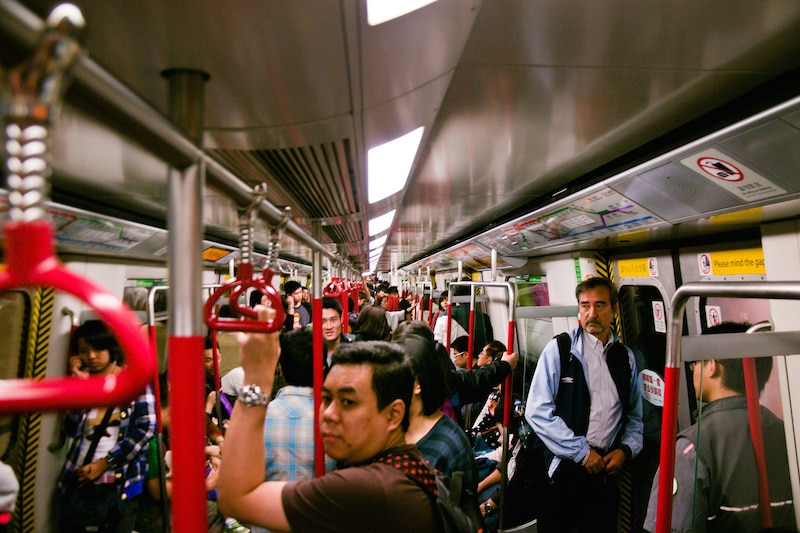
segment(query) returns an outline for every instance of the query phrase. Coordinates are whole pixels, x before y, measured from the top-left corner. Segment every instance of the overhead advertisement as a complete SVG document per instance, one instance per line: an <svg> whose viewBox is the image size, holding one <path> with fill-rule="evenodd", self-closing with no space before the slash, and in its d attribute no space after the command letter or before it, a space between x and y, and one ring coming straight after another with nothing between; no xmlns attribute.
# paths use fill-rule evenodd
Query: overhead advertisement
<svg viewBox="0 0 800 533"><path fill-rule="evenodd" d="M606 188L591 194L577 199L565 205L504 227L480 237L477 242L500 253L509 255L556 244L560 244L595 238L642 229L660 224L665 221L610 188Z"/></svg>

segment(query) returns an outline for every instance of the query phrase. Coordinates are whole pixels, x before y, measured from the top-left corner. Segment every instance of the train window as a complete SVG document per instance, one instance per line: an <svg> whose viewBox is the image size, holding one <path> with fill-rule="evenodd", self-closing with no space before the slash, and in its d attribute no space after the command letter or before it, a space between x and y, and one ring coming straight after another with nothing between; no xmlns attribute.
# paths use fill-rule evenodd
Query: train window
<svg viewBox="0 0 800 533"><path fill-rule="evenodd" d="M30 314L30 302L26 293L14 291L0 293L0 321L3 325L3 341L0 345L0 379L14 379L22 377L24 369L28 319ZM1 415L0 420L0 458L5 460L14 441L16 415Z"/></svg>

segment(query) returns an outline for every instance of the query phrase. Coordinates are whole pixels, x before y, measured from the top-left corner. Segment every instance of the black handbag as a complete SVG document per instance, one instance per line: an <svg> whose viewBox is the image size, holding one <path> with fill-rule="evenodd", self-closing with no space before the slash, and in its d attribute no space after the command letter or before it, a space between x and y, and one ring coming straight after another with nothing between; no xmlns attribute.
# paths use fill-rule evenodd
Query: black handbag
<svg viewBox="0 0 800 533"><path fill-rule="evenodd" d="M80 484L73 478L65 482L65 489L60 500L60 532L101 532L108 531L121 519L123 510L123 500L119 497L120 485L116 483L95 483L91 482ZM95 427L90 445L82 466L89 464L92 460L100 440L108 424L114 408L108 408L99 425Z"/></svg>

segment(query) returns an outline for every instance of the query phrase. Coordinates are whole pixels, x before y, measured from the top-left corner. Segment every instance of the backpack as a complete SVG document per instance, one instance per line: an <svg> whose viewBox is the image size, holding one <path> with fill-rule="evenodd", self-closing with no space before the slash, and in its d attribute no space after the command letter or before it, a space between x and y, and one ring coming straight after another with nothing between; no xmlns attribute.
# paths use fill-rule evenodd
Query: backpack
<svg viewBox="0 0 800 533"><path fill-rule="evenodd" d="M436 471L437 487L437 495L434 508L441 533L482 533L484 529L483 522L475 496L471 492L463 490L463 472L457 471L452 473L449 485L445 483L444 478L440 473ZM463 491L465 497L461 497Z"/></svg>

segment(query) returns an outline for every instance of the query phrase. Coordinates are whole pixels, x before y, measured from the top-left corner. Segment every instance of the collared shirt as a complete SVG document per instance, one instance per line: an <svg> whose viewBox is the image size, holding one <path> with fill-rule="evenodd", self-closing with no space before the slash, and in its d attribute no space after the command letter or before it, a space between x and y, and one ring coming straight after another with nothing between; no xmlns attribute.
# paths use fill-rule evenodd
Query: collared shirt
<svg viewBox="0 0 800 533"><path fill-rule="evenodd" d="M591 399L591 404L587 434L587 439L590 445L605 451L611 445L622 416L622 406L620 402L618 391L606 362L606 356L608 348L613 342L613 336L609 335L608 342L604 344L594 336L583 330L583 355L586 361L588 369L588 382Z"/></svg>
<svg viewBox="0 0 800 533"><path fill-rule="evenodd" d="M120 411L118 441L108 452L101 455L95 454L95 459L111 455L116 466L115 471L124 479L123 492L126 498L133 498L142 492L144 480L148 472L147 459L148 444L154 434L156 425L155 400L149 385L143 394L130 404ZM75 413L67 413L64 423L64 430L69 437L75 438L69 451L59 485L63 489L65 480L82 464L78 462L82 440L90 437L88 422L90 411Z"/></svg>
<svg viewBox="0 0 800 533"><path fill-rule="evenodd" d="M265 423L264 434L266 450L265 479L269 481L296 481L314 478L314 435L315 429L313 391L312 387L301 387L287 385L279 390L274 400L269 403ZM332 469L333 463L329 460L326 464L326 469Z"/></svg>

